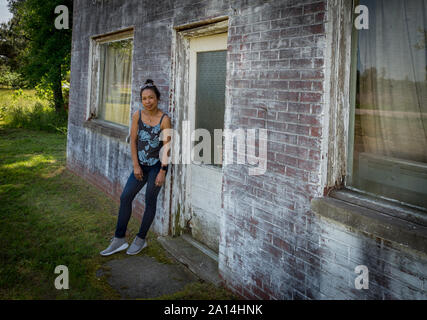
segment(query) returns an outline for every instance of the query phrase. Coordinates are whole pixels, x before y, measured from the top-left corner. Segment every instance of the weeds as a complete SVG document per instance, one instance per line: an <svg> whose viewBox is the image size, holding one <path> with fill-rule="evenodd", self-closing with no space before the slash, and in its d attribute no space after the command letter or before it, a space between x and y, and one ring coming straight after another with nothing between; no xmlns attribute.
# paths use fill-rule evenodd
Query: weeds
<svg viewBox="0 0 427 320"><path fill-rule="evenodd" d="M66 135L67 133L67 113L64 111L60 113L56 112L54 107L45 99L37 95L31 90L24 90L20 89L16 90L4 89L0 89L0 119L5 127L14 128L23 128L58 133Z"/></svg>

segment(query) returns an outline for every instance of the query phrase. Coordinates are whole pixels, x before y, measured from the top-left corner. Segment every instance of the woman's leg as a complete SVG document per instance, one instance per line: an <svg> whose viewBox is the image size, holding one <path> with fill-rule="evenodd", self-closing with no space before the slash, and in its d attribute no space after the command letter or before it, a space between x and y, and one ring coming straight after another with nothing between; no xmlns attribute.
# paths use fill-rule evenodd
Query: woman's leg
<svg viewBox="0 0 427 320"><path fill-rule="evenodd" d="M140 239L145 239L147 233L152 223L156 213L157 199L161 186L159 187L155 185L155 180L159 172L160 168L160 163L151 167L148 172L148 178L145 199L145 209L140 229L137 235Z"/></svg>
<svg viewBox="0 0 427 320"><path fill-rule="evenodd" d="M148 178L144 172L142 181L136 179L133 172L130 175L123 191L120 198L120 206L115 234L115 237L120 238L125 237L127 227L132 211L132 203L134 199L138 192L142 189L146 182Z"/></svg>

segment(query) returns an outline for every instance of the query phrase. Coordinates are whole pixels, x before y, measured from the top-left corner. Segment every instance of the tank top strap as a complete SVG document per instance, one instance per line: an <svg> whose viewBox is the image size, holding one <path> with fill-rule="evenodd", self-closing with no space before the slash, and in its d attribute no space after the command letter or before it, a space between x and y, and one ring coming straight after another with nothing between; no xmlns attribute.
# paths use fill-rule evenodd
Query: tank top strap
<svg viewBox="0 0 427 320"><path fill-rule="evenodd" d="M163 114L160 120L159 125L161 125L163 119L166 114L167 113L163 113Z"/></svg>
<svg viewBox="0 0 427 320"><path fill-rule="evenodd" d="M142 111L140 108L139 112L140 110L139 114L139 118L138 123L140 128L141 128L143 124L142 121Z"/></svg>

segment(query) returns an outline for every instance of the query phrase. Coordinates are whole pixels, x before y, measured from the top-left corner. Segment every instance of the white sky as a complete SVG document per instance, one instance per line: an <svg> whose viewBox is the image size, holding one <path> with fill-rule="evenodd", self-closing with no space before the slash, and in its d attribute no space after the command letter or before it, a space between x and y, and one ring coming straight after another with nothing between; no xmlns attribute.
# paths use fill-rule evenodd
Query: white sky
<svg viewBox="0 0 427 320"><path fill-rule="evenodd" d="M0 23L9 21L12 16L12 15L9 11L7 7L7 1L5 0L0 0Z"/></svg>

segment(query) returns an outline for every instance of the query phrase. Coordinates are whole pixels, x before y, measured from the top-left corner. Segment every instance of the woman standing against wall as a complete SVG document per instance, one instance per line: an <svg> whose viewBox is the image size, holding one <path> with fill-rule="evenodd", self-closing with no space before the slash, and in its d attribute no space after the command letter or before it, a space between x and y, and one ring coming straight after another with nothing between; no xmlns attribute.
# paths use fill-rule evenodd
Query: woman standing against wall
<svg viewBox="0 0 427 320"><path fill-rule="evenodd" d="M107 249L103 250L100 254L103 256L108 256L123 250L128 249L126 254L133 255L138 254L141 250L147 246L145 238L155 216L156 211L157 199L161 187L164 183L168 167L168 153L170 137L162 141L160 135L163 130L171 128L171 122L169 117L158 108L158 102L160 98L160 93L154 82L148 78L140 92L143 106L143 110L139 110L134 113L132 117L131 134L131 152L133 164L133 171L130 175L120 198L120 206L116 228L115 235ZM145 184L147 184L145 199L145 208L140 229L134 240L129 247L125 237L127 227L132 211L132 203L135 197ZM160 159L160 149L165 145L164 151Z"/></svg>

